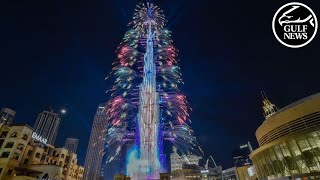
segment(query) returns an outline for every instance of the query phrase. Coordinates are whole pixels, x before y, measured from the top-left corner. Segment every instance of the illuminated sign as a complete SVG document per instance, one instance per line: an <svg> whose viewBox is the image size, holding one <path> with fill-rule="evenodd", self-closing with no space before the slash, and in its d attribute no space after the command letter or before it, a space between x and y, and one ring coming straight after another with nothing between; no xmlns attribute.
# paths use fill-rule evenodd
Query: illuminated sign
<svg viewBox="0 0 320 180"><path fill-rule="evenodd" d="M201 173L209 173L209 170L201 170Z"/></svg>
<svg viewBox="0 0 320 180"><path fill-rule="evenodd" d="M240 148L241 149L248 147L248 145L246 143L245 145L241 145Z"/></svg>
<svg viewBox="0 0 320 180"><path fill-rule="evenodd" d="M47 142L47 139L44 138L39 135L38 136L36 132L33 132L32 134L32 138L44 144L48 143Z"/></svg>

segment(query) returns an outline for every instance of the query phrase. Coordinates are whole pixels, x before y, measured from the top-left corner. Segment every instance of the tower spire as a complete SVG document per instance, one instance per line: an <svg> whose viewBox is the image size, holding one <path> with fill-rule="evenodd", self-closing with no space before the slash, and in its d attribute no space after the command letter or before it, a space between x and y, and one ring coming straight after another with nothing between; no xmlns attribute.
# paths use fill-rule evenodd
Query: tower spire
<svg viewBox="0 0 320 180"><path fill-rule="evenodd" d="M261 91L261 93L263 100L263 104L264 116L266 120L268 118L278 110L276 106L273 104L271 102L268 98L265 92L263 91Z"/></svg>

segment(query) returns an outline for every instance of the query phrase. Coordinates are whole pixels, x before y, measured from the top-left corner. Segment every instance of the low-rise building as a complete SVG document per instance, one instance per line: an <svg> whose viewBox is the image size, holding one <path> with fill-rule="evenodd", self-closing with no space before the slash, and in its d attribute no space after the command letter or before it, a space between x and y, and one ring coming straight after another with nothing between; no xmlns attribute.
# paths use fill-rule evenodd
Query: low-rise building
<svg viewBox="0 0 320 180"><path fill-rule="evenodd" d="M185 165L181 168L183 169L177 169L171 172L171 176L173 180L221 180L222 178L222 167L220 166L213 168L205 169L201 167L194 165Z"/></svg>
<svg viewBox="0 0 320 180"><path fill-rule="evenodd" d="M222 179L225 180L255 180L257 179L254 166L250 165L246 165L248 166L235 167L229 168L222 171Z"/></svg>
<svg viewBox="0 0 320 180"><path fill-rule="evenodd" d="M75 153L71 152L64 148L56 148L50 144L46 144L47 140L41 137L34 132L32 128L26 125L8 126L9 125L0 124L0 179L13 180L24 179L46 179L69 180L82 180L84 170L82 166L77 165L77 156Z"/></svg>
<svg viewBox="0 0 320 180"><path fill-rule="evenodd" d="M130 180L131 178L123 174L118 174L114 175L114 180Z"/></svg>
<svg viewBox="0 0 320 180"><path fill-rule="evenodd" d="M260 147L252 152L250 155L256 170L259 179L320 179L320 93L319 93L300 100L277 111L272 110L271 106L268 100L264 100L265 119L265 120L256 131L256 136Z"/></svg>
<svg viewBox="0 0 320 180"><path fill-rule="evenodd" d="M199 165L199 160L203 158L202 157L195 155L191 154L187 155L179 155L176 147L173 147L173 153L170 154L171 169L171 173L172 172L177 169L182 169L182 166L185 164L190 164Z"/></svg>

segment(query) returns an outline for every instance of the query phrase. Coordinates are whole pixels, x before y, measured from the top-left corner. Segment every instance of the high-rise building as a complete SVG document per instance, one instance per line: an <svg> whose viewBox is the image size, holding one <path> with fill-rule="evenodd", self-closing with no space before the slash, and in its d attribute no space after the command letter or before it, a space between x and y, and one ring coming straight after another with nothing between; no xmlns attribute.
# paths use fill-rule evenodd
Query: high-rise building
<svg viewBox="0 0 320 180"><path fill-rule="evenodd" d="M0 123L2 123L6 125L12 125L13 121L15 117L16 112L8 108L2 108L0 112Z"/></svg>
<svg viewBox="0 0 320 180"><path fill-rule="evenodd" d="M64 148L68 149L70 153L71 152L76 153L79 140L80 139L72 138L67 138Z"/></svg>
<svg viewBox="0 0 320 180"><path fill-rule="evenodd" d="M129 152L127 157L127 174L133 179L159 179L159 173L166 172L165 142L169 142L179 149L182 156L186 156L191 153L200 154L202 151L197 141L189 124L189 108L186 96L178 89L182 82L180 70L177 59L178 53L172 42L170 32L165 26L165 17L162 10L156 5L150 2L138 5L135 11L133 19L129 24L131 28L125 34L123 41L117 50L117 59L113 64L113 70L110 74L110 78L114 82L110 91L110 98L107 104L107 113L109 122L107 141L110 142L108 148L113 149L112 153L108 153L108 162L115 160L122 150L123 145L128 142L134 142L137 148Z"/></svg>
<svg viewBox="0 0 320 180"><path fill-rule="evenodd" d="M34 129L37 134L46 139L47 139L47 143L50 144L54 145L56 139L57 133L61 118L60 119L59 114L55 113L51 110L52 111L44 111L40 113L39 114L36 121L34 125Z"/></svg>
<svg viewBox="0 0 320 180"><path fill-rule="evenodd" d="M250 153L253 151L251 145L249 141L247 144L240 145L240 147L234 150L233 153L233 158L235 167L240 167L245 166L252 165L252 162L250 158L249 157Z"/></svg>
<svg viewBox="0 0 320 180"><path fill-rule="evenodd" d="M87 152L85 162L85 169L84 180L98 180L103 179L102 164L102 162L104 154L104 149L106 132L107 122L105 110L105 104L100 104L98 108L94 118L90 136Z"/></svg>

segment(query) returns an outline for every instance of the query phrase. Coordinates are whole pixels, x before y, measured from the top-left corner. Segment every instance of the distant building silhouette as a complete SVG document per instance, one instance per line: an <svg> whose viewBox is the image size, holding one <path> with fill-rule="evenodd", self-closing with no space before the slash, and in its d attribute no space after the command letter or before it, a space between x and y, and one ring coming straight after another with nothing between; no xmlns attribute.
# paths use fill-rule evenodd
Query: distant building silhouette
<svg viewBox="0 0 320 180"><path fill-rule="evenodd" d="M250 153L253 151L251 145L249 141L247 144L244 144L242 145L238 148L233 151L233 158L235 167L240 167L245 166L252 165L252 162L250 158L249 157Z"/></svg>
<svg viewBox="0 0 320 180"><path fill-rule="evenodd" d="M76 153L79 140L80 139L72 138L68 138L67 137L66 142L64 147L70 151L68 152L71 152Z"/></svg>
<svg viewBox="0 0 320 180"><path fill-rule="evenodd" d="M97 110L94 118L90 136L87 152L85 162L85 167L84 180L98 180L103 179L103 173L102 164L104 153L104 149L106 132L107 120L105 110L105 104L100 104L100 105Z"/></svg>
<svg viewBox="0 0 320 180"><path fill-rule="evenodd" d="M45 111L47 110L40 113L39 114L33 128L34 128L34 131L43 138L47 139L47 143L50 144L54 145L55 143L56 138L58 130L58 129L61 119L59 116L59 114L55 113L51 110L52 111Z"/></svg>
<svg viewBox="0 0 320 180"><path fill-rule="evenodd" d="M8 108L2 108L0 112L0 123L3 123L5 125L12 125L13 121L15 117L16 112Z"/></svg>

